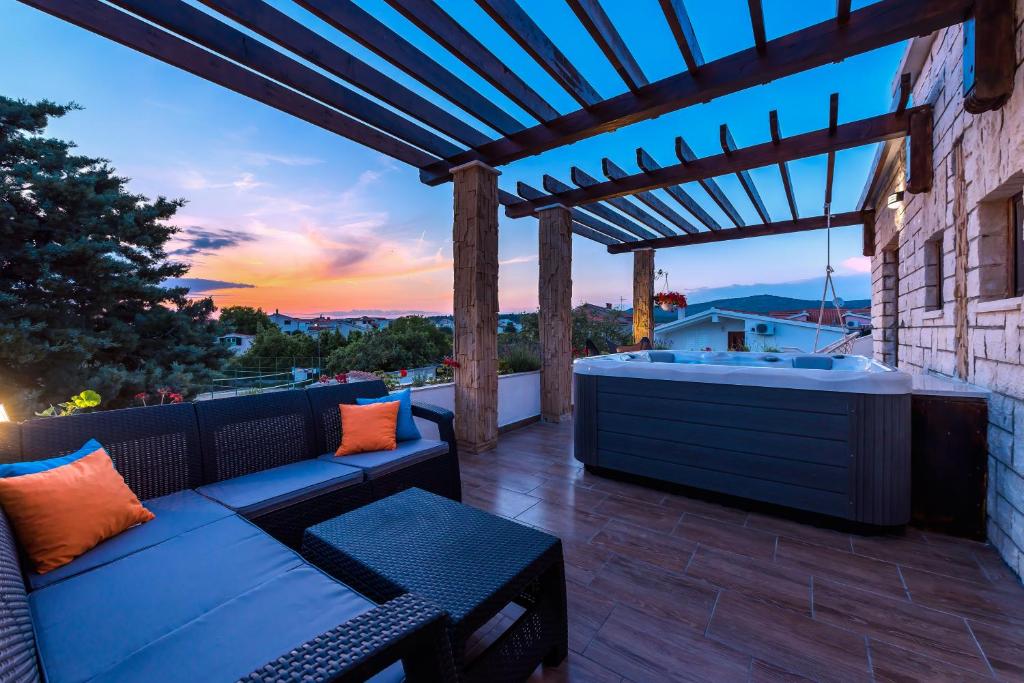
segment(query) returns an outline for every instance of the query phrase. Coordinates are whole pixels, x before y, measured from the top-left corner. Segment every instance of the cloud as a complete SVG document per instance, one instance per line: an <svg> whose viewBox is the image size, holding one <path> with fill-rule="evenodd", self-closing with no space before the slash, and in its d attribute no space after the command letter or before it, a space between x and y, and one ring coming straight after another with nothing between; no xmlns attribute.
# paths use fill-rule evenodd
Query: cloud
<svg viewBox="0 0 1024 683"><path fill-rule="evenodd" d="M235 246L255 239L252 235L239 230L229 229L208 229L197 226L186 226L175 238L175 242L184 243L182 246L170 252L174 256L188 256L207 255L215 251Z"/></svg>
<svg viewBox="0 0 1024 683"><path fill-rule="evenodd" d="M195 191L232 188L243 191L250 190L267 184L257 180L254 174L250 172L242 172L232 179L215 181L210 179L207 175L195 168L186 168L178 173L177 180L184 189Z"/></svg>
<svg viewBox="0 0 1024 683"><path fill-rule="evenodd" d="M866 256L853 256L842 261L841 266L847 270L858 273L871 273L871 258Z"/></svg>
<svg viewBox="0 0 1024 683"><path fill-rule="evenodd" d="M536 262L538 257L536 253L535 254L527 255L513 257L499 261L499 265L510 265L530 263Z"/></svg>
<svg viewBox="0 0 1024 683"><path fill-rule="evenodd" d="M185 287L189 288L191 294L226 289L247 289L254 288L255 285L242 283L200 278L172 278L164 281L163 285L167 287Z"/></svg>
<svg viewBox="0 0 1024 683"><path fill-rule="evenodd" d="M276 154L267 152L255 151L243 153L243 157L247 163L257 166L267 166L273 164L296 167L297 166L309 166L325 163L322 159L297 155Z"/></svg>

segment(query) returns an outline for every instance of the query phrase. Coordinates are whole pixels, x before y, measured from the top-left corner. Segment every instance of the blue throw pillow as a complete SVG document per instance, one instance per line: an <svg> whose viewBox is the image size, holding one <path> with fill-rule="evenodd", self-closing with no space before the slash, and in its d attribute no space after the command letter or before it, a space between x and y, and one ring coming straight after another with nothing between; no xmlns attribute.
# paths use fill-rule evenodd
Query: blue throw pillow
<svg viewBox="0 0 1024 683"><path fill-rule="evenodd" d="M94 439L89 439L81 448L74 452L66 455L42 460L0 464L0 478L12 477L43 472L74 462L93 452L102 448L101 444Z"/></svg>
<svg viewBox="0 0 1024 683"><path fill-rule="evenodd" d="M421 435L414 421L411 408L411 393L409 388L380 398L356 398L357 405L396 401L400 403L397 420L396 441L406 441L420 439Z"/></svg>

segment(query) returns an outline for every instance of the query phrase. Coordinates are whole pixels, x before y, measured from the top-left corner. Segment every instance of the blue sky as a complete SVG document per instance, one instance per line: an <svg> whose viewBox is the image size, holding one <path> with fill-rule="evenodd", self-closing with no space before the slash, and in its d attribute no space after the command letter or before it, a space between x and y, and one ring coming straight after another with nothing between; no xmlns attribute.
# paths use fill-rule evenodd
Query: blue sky
<svg viewBox="0 0 1024 683"><path fill-rule="evenodd" d="M75 101L85 108L52 125L50 133L76 141L83 152L108 158L140 193L186 198L189 202L175 221L182 229L175 256L193 263L192 277L250 287L209 289L220 304L245 303L301 314L369 309L451 311L451 186L425 187L413 168L11 0L0 0L4 19L0 29L0 94L15 98ZM718 125L726 122L740 147L768 140L768 110L778 109L785 136L826 126L829 93L840 92L840 122L884 113L891 102L890 86L905 45L898 44L503 166L500 186L513 191L518 179L539 187L545 172L567 181L572 164L600 178L600 159L606 155L629 171L635 170L634 149L641 145L663 164L672 163L674 137L682 133L699 156L718 153ZM807 282L777 289L810 297L818 296L825 263L825 233L817 232L658 251L657 266L669 272L670 288L700 296L739 285ZM651 81L686 69L655 0L601 0ZM624 85L562 0L519 0L604 98L625 91ZM500 298L502 310L531 310L537 303L536 220L500 219ZM603 246L578 237L574 239L574 302L616 303L631 296L631 256L608 254ZM562 113L574 110L576 104L470 0L443 0L442 4ZM754 43L744 0L687 0L686 4L707 61L748 47ZM380 0L357 2L523 122L533 120ZM853 300L870 294L858 227L834 230L832 261L843 278L841 295ZM835 0L765 0L768 39L826 20L834 13ZM454 112L454 106L290 2L271 2L428 99ZM833 211L854 210L875 150L870 147L838 153ZM790 164L801 215L821 214L826 161L823 156ZM789 214L776 167L751 172L772 218L782 220ZM734 176L718 181L749 223L760 222ZM724 218L699 186L687 186L707 210L724 222Z"/></svg>

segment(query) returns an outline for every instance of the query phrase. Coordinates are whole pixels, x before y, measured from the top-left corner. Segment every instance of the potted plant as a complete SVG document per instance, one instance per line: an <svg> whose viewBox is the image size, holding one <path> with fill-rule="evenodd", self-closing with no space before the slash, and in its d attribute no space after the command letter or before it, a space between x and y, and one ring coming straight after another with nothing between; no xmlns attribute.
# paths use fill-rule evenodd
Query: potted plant
<svg viewBox="0 0 1024 683"><path fill-rule="evenodd" d="M661 307L665 312L673 312L680 308L685 308L687 305L687 300L685 295L681 293L672 291L667 291L655 295L655 303Z"/></svg>

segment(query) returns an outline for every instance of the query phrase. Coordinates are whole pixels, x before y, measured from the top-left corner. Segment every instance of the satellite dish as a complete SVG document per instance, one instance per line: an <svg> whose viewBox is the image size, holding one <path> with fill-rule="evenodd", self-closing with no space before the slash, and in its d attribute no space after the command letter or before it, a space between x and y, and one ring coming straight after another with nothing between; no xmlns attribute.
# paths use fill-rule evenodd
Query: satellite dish
<svg viewBox="0 0 1024 683"><path fill-rule="evenodd" d="M837 297L834 301L835 304L837 308L841 308L845 306L845 303L843 299Z"/></svg>

